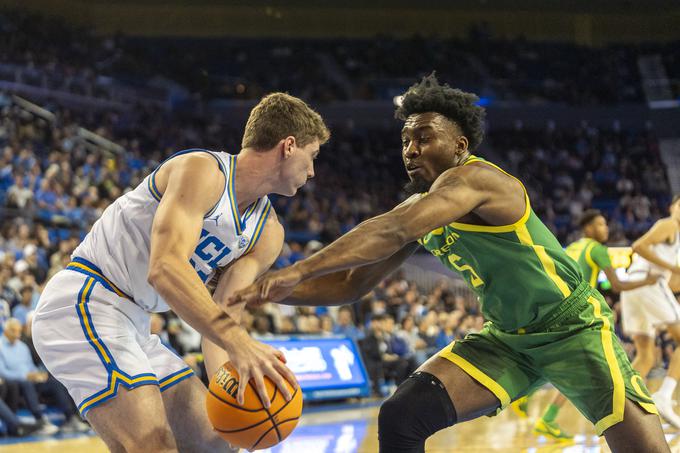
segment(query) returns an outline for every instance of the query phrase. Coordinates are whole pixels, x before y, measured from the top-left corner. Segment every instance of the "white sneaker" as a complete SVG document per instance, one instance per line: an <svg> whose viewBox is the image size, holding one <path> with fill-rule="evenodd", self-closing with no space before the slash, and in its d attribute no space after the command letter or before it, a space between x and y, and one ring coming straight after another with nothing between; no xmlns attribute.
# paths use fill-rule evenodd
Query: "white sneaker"
<svg viewBox="0 0 680 453"><path fill-rule="evenodd" d="M60 430L65 433L74 432L86 432L90 430L90 427L76 416L72 416L68 421L61 425Z"/></svg>
<svg viewBox="0 0 680 453"><path fill-rule="evenodd" d="M59 431L59 428L55 425L48 421L43 421L43 422L39 424L41 425L39 429L33 434L37 435L42 436L47 436L55 434Z"/></svg>
<svg viewBox="0 0 680 453"><path fill-rule="evenodd" d="M654 393L652 396L653 401L659 412L662 417L675 428L680 429L680 417L674 412L672 401L668 399L657 393Z"/></svg>

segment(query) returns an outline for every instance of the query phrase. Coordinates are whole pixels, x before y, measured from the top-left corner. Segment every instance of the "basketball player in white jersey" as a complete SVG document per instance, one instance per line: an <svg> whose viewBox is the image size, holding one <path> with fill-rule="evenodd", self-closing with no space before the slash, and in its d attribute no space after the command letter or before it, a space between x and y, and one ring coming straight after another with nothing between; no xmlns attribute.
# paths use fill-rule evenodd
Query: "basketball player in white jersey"
<svg viewBox="0 0 680 453"><path fill-rule="evenodd" d="M51 279L43 292L33 320L35 347L49 370L66 386L81 412L113 452L205 452L230 451L230 447L214 432L204 409L205 387L181 359L170 351L149 330L150 313L171 309L202 334L207 371L211 376L224 361L230 360L241 377L237 399L242 402L246 384L251 379L266 406L270 405L262 377L270 377L287 400L292 396L284 381L289 381L297 389L295 379L278 350L253 340L238 323L238 314L225 312L227 299L233 292L250 284L274 262L283 245L283 230L266 195L272 193L291 196L314 175L313 161L330 134L321 117L301 100L280 92L266 96L250 113L239 155L196 149L183 151L166 160L135 189L119 198L107 208L75 252L69 266ZM212 298L205 285L224 267Z"/></svg>
<svg viewBox="0 0 680 453"><path fill-rule="evenodd" d="M636 254L628 271L629 278L633 281L645 279L650 272L663 275L657 283L621 293L622 330L633 339L636 349L636 356L631 365L645 378L655 363L655 340L657 327L665 327L675 342L676 348L671 358L667 375L658 391L652 397L659 411L667 421L677 428L680 428L680 417L673 411L672 398L677 382L680 377L680 340L680 306L669 286L669 280L673 274L680 274L678 263L678 256L680 252L680 194L673 198L670 208L670 217L661 219L655 223L651 229L633 244L633 250Z"/></svg>

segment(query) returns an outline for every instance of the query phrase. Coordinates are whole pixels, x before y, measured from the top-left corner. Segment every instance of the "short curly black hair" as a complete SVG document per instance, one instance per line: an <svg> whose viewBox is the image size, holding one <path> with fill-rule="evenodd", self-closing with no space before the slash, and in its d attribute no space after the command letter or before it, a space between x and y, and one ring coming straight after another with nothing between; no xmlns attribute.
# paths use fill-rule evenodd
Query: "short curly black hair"
<svg viewBox="0 0 680 453"><path fill-rule="evenodd" d="M580 218L578 223L580 228L584 228L594 221L597 217L602 216L601 211L596 209L589 209L584 211Z"/></svg>
<svg viewBox="0 0 680 453"><path fill-rule="evenodd" d="M468 149L473 152L482 142L484 135L484 121L486 114L485 109L476 104L479 99L475 94L452 88L447 84L440 84L433 72L411 87L404 93L401 103L395 111L395 118L405 121L410 115L428 112L436 112L446 117L458 125L468 140Z"/></svg>

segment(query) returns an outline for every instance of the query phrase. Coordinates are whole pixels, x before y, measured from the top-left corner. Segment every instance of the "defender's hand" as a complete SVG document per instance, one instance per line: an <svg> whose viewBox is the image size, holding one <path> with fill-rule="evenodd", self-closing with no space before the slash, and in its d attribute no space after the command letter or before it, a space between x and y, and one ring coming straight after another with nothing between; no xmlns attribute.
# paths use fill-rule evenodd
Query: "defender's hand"
<svg viewBox="0 0 680 453"><path fill-rule="evenodd" d="M271 273L267 274L262 277L256 282L247 288L238 292L229 300L228 304L231 305L244 302L253 305L259 305L268 302L277 302L282 300L291 295L296 285L302 281L302 274L293 266Z"/></svg>
<svg viewBox="0 0 680 453"><path fill-rule="evenodd" d="M283 353L273 347L254 340L240 327L232 327L227 333L227 340L225 349L229 356L231 362L239 375L239 386L237 394L237 402L242 405L244 401L244 394L248 383L251 379L256 390L265 408L270 408L270 400L265 387L264 376L269 377L280 390L286 401L290 401L292 395L285 383L286 379L294 389L298 386L295 376L285 364Z"/></svg>

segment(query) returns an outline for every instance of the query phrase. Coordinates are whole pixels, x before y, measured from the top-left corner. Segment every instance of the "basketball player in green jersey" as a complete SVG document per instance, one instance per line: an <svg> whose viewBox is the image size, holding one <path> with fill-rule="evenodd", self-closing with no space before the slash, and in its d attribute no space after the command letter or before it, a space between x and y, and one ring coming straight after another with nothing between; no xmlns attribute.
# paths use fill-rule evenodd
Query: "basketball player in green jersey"
<svg viewBox="0 0 680 453"><path fill-rule="evenodd" d="M615 334L613 315L602 296L584 280L578 267L532 210L524 185L498 167L470 154L482 142L484 109L476 105L477 97L442 84L432 75L410 88L404 95L396 116L405 121L402 131L402 155L414 195L390 211L366 221L324 249L291 267L269 274L230 299L231 304L281 301L293 305L332 305L354 300L396 268L420 244L439 259L445 267L459 274L479 297L482 313L488 321L482 331L453 342L420 367L381 405L378 426L381 453L423 453L426 439L438 430L503 409L511 402L550 380L594 425L598 434L603 434L613 451L669 452L658 415L640 376L633 370Z"/></svg>
<svg viewBox="0 0 680 453"><path fill-rule="evenodd" d="M577 262L584 278L592 288L597 288L597 280L600 270L604 272L612 286L614 292L630 290L653 284L660 278L661 274L648 274L643 280L635 281L621 282L612 266L607 248L604 244L609 239L609 229L606 220L599 210L591 209L584 212L579 222L583 237L567 246L566 253ZM560 440L572 439L570 435L561 430L555 420L559 411L566 401L565 397L557 391L555 396L542 416L534 426L534 433L543 435Z"/></svg>

